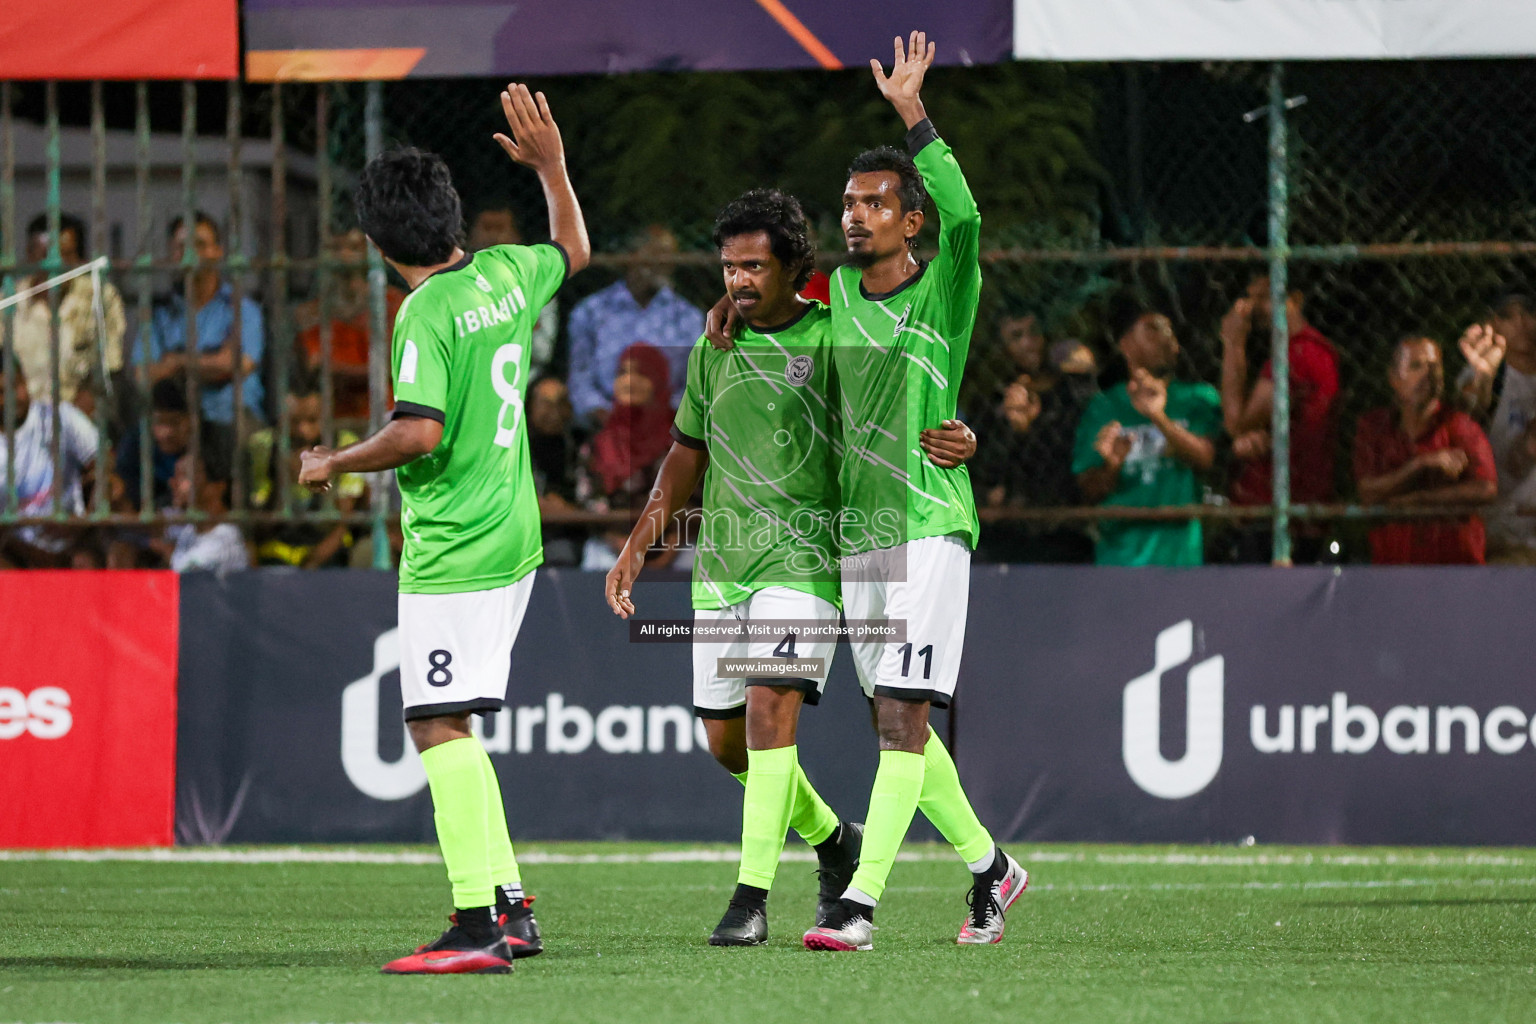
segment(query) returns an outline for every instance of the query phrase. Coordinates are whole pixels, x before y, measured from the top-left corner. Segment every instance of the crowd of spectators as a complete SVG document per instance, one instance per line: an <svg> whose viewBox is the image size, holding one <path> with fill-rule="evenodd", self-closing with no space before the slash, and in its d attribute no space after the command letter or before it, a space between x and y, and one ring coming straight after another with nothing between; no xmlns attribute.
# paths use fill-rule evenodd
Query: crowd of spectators
<svg viewBox="0 0 1536 1024"><path fill-rule="evenodd" d="M331 237L328 285L277 318L227 280L220 226L202 214L169 225L165 255L174 264L193 251L188 271L154 305L145 330L132 337L120 293L109 281L86 275L25 300L0 325L12 333L17 515L42 520L79 516L102 500L117 517L110 525L36 521L0 532L0 567L163 567L225 571L255 565L308 569L372 564L371 534L346 517L378 500L398 503L388 480L348 476L324 496L293 486L299 451L324 440L327 406L335 444L356 441L370 423L372 325L364 236L356 228ZM1256 273L1213 330L1221 353L1219 380L1194 380L1169 317L1156 308L1123 302L1108 317L1106 353L1074 339L1049 340L1035 315L1007 309L971 345L996 364L959 412L979 438L969 472L985 520L979 560L1184 566L1212 561L1267 563L1272 545L1268 518L1231 519L1210 530L1191 509L1272 503L1274 368L1249 356L1270 351L1270 280ZM1536 563L1536 303L1520 293L1506 296L1458 341L1466 366L1448 390L1440 344L1415 334L1400 339L1377 381L1343 382L1337 347L1308 319L1305 294L1288 296L1291 500L1309 506L1341 502L1432 510L1416 517L1373 520L1366 541L1373 563ZM666 452L690 348L703 330L704 312L673 289L670 275L678 240L654 225L634 236L623 275L562 311L557 300L541 312L532 340L525 415L550 564L609 569L628 529L601 516L639 507ZM513 208L492 201L472 209L465 238L469 249L523 241ZM1295 562L1342 558L1331 520L1303 516L1292 528ZM1343 389L1357 385L1391 395L1391 403L1360 415L1350 450L1341 435ZM67 214L60 219L58 252L67 269L89 259L85 225ZM1077 506L1176 511L1073 519L1039 512ZM40 263L50 247L45 219L29 224L27 258ZM686 544L653 551L655 566L687 567ZM392 285L386 290L386 323L405 297ZM134 390L139 366L148 367L147 394Z"/></svg>

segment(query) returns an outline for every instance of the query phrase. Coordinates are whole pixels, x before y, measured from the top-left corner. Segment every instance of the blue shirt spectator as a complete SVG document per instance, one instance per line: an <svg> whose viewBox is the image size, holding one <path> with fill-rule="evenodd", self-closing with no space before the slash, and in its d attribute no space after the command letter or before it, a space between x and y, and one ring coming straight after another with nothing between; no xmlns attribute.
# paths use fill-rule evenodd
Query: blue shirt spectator
<svg viewBox="0 0 1536 1024"><path fill-rule="evenodd" d="M685 388L688 355L703 331L704 313L673 292L666 277L670 267L666 257L677 251L676 239L664 228L654 226L646 230L634 250L639 258L622 280L587 297L573 308L568 325L570 344L570 397L575 414L588 424L601 425L613 403L612 385L617 375L620 354L632 344L645 341L665 353L671 369L672 395L680 395Z"/></svg>
<svg viewBox="0 0 1536 1024"><path fill-rule="evenodd" d="M204 215L197 214L193 242L199 262L192 270L194 303L198 303L194 317L202 417L207 421L227 425L234 422L234 375L243 371L242 394L247 408L258 424L264 421L264 389L258 371L263 351L263 318L259 305L248 297L241 298L241 320L237 351L234 338L235 308L232 287L221 279L219 265L225 255L216 225ZM187 370L186 299L179 289L154 310L149 339L153 378L156 382L171 377L184 377ZM179 262L187 237L179 218L171 224L171 259Z"/></svg>

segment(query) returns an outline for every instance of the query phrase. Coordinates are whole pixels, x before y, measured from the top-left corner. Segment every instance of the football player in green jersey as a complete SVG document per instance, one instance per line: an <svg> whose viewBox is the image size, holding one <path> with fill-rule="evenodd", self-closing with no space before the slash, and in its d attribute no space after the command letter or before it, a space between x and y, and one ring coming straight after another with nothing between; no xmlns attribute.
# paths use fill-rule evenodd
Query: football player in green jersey
<svg viewBox="0 0 1536 1024"><path fill-rule="evenodd" d="M937 47L916 31L906 45L897 37L891 73L871 60L876 85L907 126L908 155L887 146L861 154L852 163L843 196L843 225L850 263L834 272L830 292L845 449L840 466L842 597L847 618L904 621L905 643L853 642L863 691L870 697L880 746L880 762L871 796L858 872L830 914L803 937L807 948L840 951L872 948L873 915L911 820L919 808L955 848L973 874L968 910L956 940L963 944L995 943L1002 938L1004 914L1028 884L1027 872L996 846L969 803L950 755L929 725L930 707L947 707L955 689L965 633L970 557L979 528L966 469L935 466L925 456L920 424L953 418L980 295L980 215L960 168L925 112L919 90ZM938 208L941 230L938 256L925 264L913 254L929 194Z"/></svg>
<svg viewBox="0 0 1536 1024"><path fill-rule="evenodd" d="M400 484L405 545L399 572L400 671L405 720L426 772L456 913L443 936L382 968L387 974L507 973L515 959L543 949L510 842L497 775L469 722L472 714L492 714L504 704L511 651L542 556L540 515L531 473L523 409L533 325L566 278L587 265L591 250L581 210L567 174L561 137L544 96L515 83L500 95L511 134L495 138L512 159L537 172L548 202L551 244L493 246L469 256L461 249L462 206L441 158L412 149L390 151L368 162L356 189L360 227L412 289L395 317L392 363L396 402L391 421L372 437L338 450L316 448L303 452L300 482L320 491L337 475L395 469Z"/></svg>
<svg viewBox="0 0 1536 1024"><path fill-rule="evenodd" d="M607 582L607 601L625 619L634 612L632 590L646 553L700 484L705 488L692 587L697 629L770 625L772 633L713 643L694 638L694 701L715 758L744 784L742 856L737 888L709 943L716 945L759 945L767 940L766 903L789 827L817 850L821 883L818 923L851 881L859 853L860 826L839 819L810 785L797 759L796 730L801 705L818 703L835 646L839 579L835 524L841 444L828 309L798 296L815 264L807 220L794 198L776 190L752 190L726 206L713 231L728 295L746 325L733 351L716 351L701 338L690 356L687 384L673 428L674 445L661 466L656 486ZM959 425L935 441L937 455L953 465L974 451L974 439ZM783 673L748 676L728 664L742 658L761 663L793 658Z"/></svg>

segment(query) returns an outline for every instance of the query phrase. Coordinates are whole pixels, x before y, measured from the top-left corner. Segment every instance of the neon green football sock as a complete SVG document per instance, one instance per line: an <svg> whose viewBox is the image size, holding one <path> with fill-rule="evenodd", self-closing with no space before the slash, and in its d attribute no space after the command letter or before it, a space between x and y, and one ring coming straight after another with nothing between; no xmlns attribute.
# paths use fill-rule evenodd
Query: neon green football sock
<svg viewBox="0 0 1536 1024"><path fill-rule="evenodd" d="M981 824L964 791L952 758L935 731L931 729L923 753L925 768L918 807L968 864L983 859L993 850L994 842L988 830Z"/></svg>
<svg viewBox="0 0 1536 1024"><path fill-rule="evenodd" d="M788 825L809 845L814 847L830 838L839 825L839 817L822 798L809 781L797 759L795 767L795 783L794 802Z"/></svg>
<svg viewBox="0 0 1536 1024"><path fill-rule="evenodd" d="M494 885L521 887L520 871L509 834L506 812L495 768L482 746L481 750L483 769L486 778L489 839L489 857L491 877Z"/></svg>
<svg viewBox="0 0 1536 1024"><path fill-rule="evenodd" d="M748 750L749 769L745 785L739 883L765 889L771 889L785 839L794 803L798 768L797 747L789 746L765 750Z"/></svg>
<svg viewBox="0 0 1536 1024"><path fill-rule="evenodd" d="M879 765L871 793L859 865L850 885L875 900L880 899L900 847L915 815L923 785L925 763L923 754L883 749L880 753Z"/></svg>
<svg viewBox="0 0 1536 1024"><path fill-rule="evenodd" d="M490 906L495 902L491 869L487 783L486 774L481 762L487 756L478 740L467 737L432 746L421 754L433 801L436 830L452 887L455 908L462 909Z"/></svg>
<svg viewBox="0 0 1536 1024"><path fill-rule="evenodd" d="M795 799L788 826L813 847L830 838L840 822L837 816L818 794L796 760L796 774ZM749 773L731 773L733 778L745 786Z"/></svg>

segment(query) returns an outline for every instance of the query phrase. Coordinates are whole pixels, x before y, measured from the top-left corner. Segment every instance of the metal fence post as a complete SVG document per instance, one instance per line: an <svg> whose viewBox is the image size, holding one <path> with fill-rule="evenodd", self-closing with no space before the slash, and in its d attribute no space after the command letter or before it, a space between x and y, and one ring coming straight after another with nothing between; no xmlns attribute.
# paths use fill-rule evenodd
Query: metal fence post
<svg viewBox="0 0 1536 1024"><path fill-rule="evenodd" d="M1287 313L1289 241L1289 177L1285 94L1283 86L1283 62L1272 64L1269 87L1269 212L1268 225L1270 288L1272 308L1272 352L1273 402L1271 423L1273 480L1272 497L1274 507L1272 561L1275 566L1291 565L1290 512L1290 465L1289 327Z"/></svg>
<svg viewBox="0 0 1536 1024"><path fill-rule="evenodd" d="M386 277L382 256L374 245L368 247L368 272L370 319L369 371L370 389L370 434L382 426L390 355L386 345ZM375 474L371 492L373 519L373 563L375 569L388 570L392 563L387 521L388 503L384 485L385 473ZM375 80L366 83L365 114L365 157L370 161L383 151L383 107L382 82Z"/></svg>

